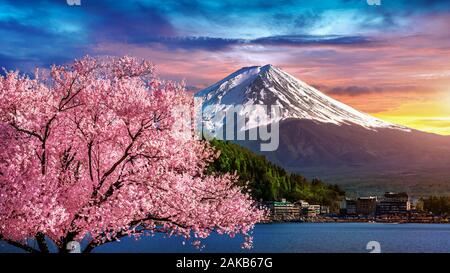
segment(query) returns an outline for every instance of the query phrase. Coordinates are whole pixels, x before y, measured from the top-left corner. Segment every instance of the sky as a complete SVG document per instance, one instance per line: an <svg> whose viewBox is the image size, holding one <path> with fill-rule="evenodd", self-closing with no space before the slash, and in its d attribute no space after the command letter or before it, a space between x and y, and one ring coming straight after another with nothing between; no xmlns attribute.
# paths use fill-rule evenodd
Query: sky
<svg viewBox="0 0 450 273"><path fill-rule="evenodd" d="M272 64L284 70L336 99L382 119L430 132L446 135L450 135L450 0L380 0L381 5L369 5L367 0L268 0L222 1L170 0L160 1L140 0L121 1L107 0L80 0L80 5L68 5L75 0L34 1L20 0L0 0L0 66L29 73L36 67L48 67L53 64L64 64L82 56L129 55L147 59L154 63L161 78L186 82L187 87L192 90L199 90L212 84L243 66Z"/></svg>

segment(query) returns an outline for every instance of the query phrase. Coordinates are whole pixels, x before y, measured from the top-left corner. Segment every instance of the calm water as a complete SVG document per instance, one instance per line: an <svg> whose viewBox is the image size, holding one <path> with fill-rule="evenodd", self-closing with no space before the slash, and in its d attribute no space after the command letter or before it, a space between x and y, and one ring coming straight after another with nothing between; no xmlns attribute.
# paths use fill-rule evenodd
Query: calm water
<svg viewBox="0 0 450 273"><path fill-rule="evenodd" d="M243 237L232 238L215 234L204 240L206 246L201 252L368 252L365 247L369 241L378 241L381 246L381 252L450 252L450 224L393 224L359 223L282 223L280 224L265 224L257 225L254 231L254 247L251 251L239 248ZM200 252L187 243L182 245L183 239L178 237L166 238L160 234L153 237L145 237L138 241L131 238L126 238L118 242L108 244L98 247L94 252ZM13 250L0 242L0 251L5 252Z"/></svg>

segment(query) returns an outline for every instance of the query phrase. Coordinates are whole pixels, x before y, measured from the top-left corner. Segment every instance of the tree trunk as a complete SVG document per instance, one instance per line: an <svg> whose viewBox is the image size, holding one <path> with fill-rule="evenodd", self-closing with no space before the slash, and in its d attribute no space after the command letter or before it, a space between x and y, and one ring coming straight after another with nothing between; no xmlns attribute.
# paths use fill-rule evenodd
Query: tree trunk
<svg viewBox="0 0 450 273"><path fill-rule="evenodd" d="M38 233L35 237L38 244L39 248L42 253L49 253L49 250L47 244L45 240L45 235L42 233Z"/></svg>

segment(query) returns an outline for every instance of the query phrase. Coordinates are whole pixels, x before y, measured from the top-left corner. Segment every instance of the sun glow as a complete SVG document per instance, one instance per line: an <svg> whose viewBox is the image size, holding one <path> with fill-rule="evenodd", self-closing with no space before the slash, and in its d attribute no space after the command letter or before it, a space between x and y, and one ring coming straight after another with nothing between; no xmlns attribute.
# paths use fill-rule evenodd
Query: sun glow
<svg viewBox="0 0 450 273"><path fill-rule="evenodd" d="M384 120L398 124L404 125L416 129L428 132L444 135L450 135L450 94L443 96L441 100L423 102L407 103L402 105L396 109L374 114L373 115Z"/></svg>

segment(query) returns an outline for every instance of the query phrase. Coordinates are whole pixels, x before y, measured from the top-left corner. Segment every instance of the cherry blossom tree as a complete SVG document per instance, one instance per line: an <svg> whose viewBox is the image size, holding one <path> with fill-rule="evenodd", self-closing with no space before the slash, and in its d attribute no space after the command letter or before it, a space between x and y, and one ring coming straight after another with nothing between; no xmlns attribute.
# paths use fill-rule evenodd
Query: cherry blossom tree
<svg viewBox="0 0 450 273"><path fill-rule="evenodd" d="M60 252L65 252L69 241L89 240L83 251L87 252L104 243L116 241L125 236L143 236L158 232L190 238L195 237L194 245L214 231L231 236L244 234L243 247L251 247L252 241L250 234L253 225L264 217L264 212L256 208L248 193L236 185L236 175L205 174L205 169L218 155L207 143L191 137L179 137L174 125L177 121L176 108L193 105L192 98L184 92L183 86L172 82L164 82L154 76L154 66L148 62L129 57L101 59L86 57L66 66L54 66L45 73L37 71L33 78L11 71L0 77L0 239L24 250L32 252L49 252L48 241L52 241ZM33 238L40 248L34 248L28 243Z"/></svg>

